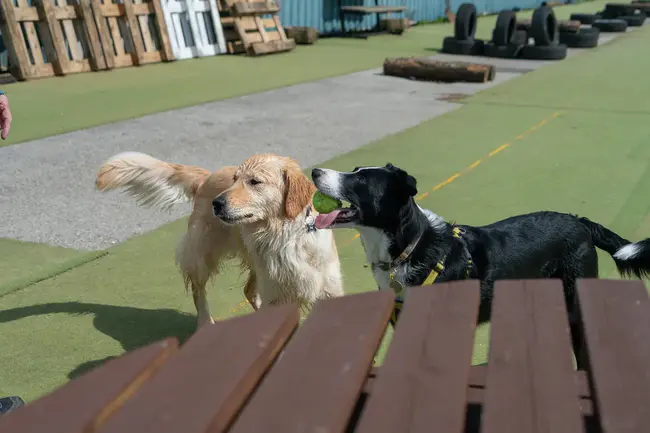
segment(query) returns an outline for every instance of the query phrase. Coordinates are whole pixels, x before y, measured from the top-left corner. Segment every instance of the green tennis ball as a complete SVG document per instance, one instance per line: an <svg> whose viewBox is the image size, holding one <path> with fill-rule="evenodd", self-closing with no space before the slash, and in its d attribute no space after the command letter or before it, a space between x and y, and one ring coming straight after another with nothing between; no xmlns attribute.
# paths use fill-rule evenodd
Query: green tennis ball
<svg viewBox="0 0 650 433"><path fill-rule="evenodd" d="M324 214L329 213L333 211L342 206L342 201L338 200L324 194L317 190L312 199L312 203L316 211Z"/></svg>

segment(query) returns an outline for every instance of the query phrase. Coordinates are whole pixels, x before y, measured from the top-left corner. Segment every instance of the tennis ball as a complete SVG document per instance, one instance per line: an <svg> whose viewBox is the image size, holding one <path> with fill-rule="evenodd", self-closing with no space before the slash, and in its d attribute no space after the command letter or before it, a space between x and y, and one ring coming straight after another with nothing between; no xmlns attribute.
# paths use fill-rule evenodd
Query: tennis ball
<svg viewBox="0 0 650 433"><path fill-rule="evenodd" d="M312 199L312 203L316 211L324 214L329 213L333 211L342 206L342 202L324 194L317 190Z"/></svg>

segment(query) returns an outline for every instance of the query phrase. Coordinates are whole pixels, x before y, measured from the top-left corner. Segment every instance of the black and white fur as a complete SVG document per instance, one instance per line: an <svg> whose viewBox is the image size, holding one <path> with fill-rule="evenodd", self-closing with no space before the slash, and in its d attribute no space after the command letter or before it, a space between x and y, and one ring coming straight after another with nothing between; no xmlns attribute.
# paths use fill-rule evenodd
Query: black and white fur
<svg viewBox="0 0 650 433"><path fill-rule="evenodd" d="M431 211L420 208L413 199L417 194L416 179L390 163L384 167L359 167L350 172L339 172L327 169L313 169L312 178L317 188L323 193L352 204L349 209L343 209L327 228L357 228L369 263L391 262L422 234L410 257L396 269L396 278L405 287L421 285L437 262L445 258L444 267L436 282L459 280L467 278L468 261L471 257L470 278L481 281L481 307L480 322L488 321L494 281L503 279L557 278L563 281L569 317L575 318L575 287L577 278L598 278L598 262L596 247L608 252L613 258L621 275L641 278L650 274L650 239L632 243L599 224L573 215L548 211L538 212L511 217L486 226L452 225ZM373 265L373 274L380 289L389 290L388 272ZM577 326L572 326L574 350L580 349L581 342ZM463 231L460 239L453 236L453 227L458 227Z"/></svg>

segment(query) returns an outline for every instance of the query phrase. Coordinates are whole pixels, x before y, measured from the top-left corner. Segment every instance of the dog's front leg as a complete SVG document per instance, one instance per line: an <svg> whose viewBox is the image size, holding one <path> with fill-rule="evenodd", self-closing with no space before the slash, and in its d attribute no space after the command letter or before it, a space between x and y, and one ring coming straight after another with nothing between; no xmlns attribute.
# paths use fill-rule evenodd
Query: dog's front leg
<svg viewBox="0 0 650 433"><path fill-rule="evenodd" d="M214 324L214 320L212 319L208 304L205 286L200 286L193 283L192 288L193 299L198 316L198 328L206 324Z"/></svg>
<svg viewBox="0 0 650 433"><path fill-rule="evenodd" d="M256 312L261 306L261 299L259 294L256 288L256 276L253 270L251 270L247 281L244 290L244 294L246 298Z"/></svg>

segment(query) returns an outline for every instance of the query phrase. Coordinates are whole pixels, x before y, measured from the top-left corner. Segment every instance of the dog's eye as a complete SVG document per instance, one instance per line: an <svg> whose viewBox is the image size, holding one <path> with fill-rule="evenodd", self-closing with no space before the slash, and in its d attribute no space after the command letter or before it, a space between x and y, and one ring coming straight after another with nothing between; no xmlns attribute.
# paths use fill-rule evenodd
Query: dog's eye
<svg viewBox="0 0 650 433"><path fill-rule="evenodd" d="M262 183L262 182L256 179L250 179L249 182L249 184L254 186Z"/></svg>

